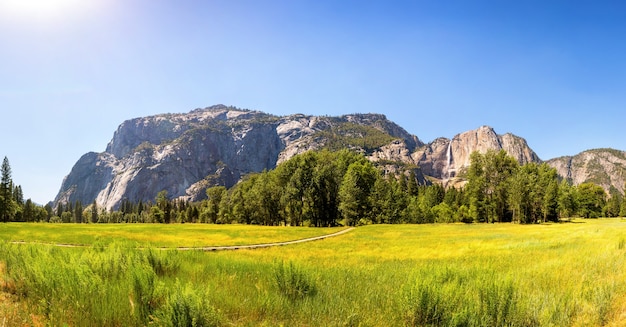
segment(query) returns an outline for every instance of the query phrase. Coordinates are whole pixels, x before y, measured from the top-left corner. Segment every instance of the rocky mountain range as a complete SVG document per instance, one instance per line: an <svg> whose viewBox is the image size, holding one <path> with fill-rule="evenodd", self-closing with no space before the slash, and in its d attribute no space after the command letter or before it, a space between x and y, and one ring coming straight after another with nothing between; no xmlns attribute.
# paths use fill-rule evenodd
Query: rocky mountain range
<svg viewBox="0 0 626 327"><path fill-rule="evenodd" d="M585 151L575 156L566 156L553 159L547 161L548 164L556 169L559 175L570 180L577 185L586 182L592 182L602 187L610 193L612 187L623 194L626 186L626 152L613 149L594 149Z"/></svg>
<svg viewBox="0 0 626 327"><path fill-rule="evenodd" d="M79 201L85 204L95 202L101 207L109 209L116 208L123 201L153 201L160 190L166 190L171 198L183 197L190 200L199 200L205 197L205 188L215 185L232 186L247 174L272 169L278 164L308 150L349 148L361 152L383 169L392 170L400 166L413 168L420 183L455 181L468 165L472 151L505 150L522 164L541 161L523 138L510 134L499 135L490 127L486 126L456 135L451 139L439 138L427 144L381 114L352 114L336 117L302 115L276 116L260 112L218 105L181 114L165 114L127 120L120 125L103 153L90 152L81 157L63 181L60 191L54 200L55 204ZM593 181L607 189L612 186L623 192L626 161L626 153L611 149L588 151L576 156L553 159L548 161L564 177L578 183Z"/></svg>

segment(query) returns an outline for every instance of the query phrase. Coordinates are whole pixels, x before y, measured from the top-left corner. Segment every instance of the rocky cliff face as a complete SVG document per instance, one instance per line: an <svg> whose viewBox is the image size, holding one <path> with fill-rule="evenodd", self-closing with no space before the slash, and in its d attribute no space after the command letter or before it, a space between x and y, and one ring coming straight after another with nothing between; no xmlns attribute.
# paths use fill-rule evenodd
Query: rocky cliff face
<svg viewBox="0 0 626 327"><path fill-rule="evenodd" d="M307 150L321 148L330 143L339 140L346 146L365 153L366 149L354 141L362 138L400 142L408 153L422 143L415 137L380 114L358 114L339 117L322 117L299 115L281 117L219 105L182 114L168 114L132 119L121 123L104 153L88 153L77 162L63 182L54 203L80 202L88 204L95 200L98 205L108 209L115 208L125 199L133 202L154 200L158 192L166 190L170 197L184 197L190 200L202 199L208 186L219 185L232 186L243 176L249 173L272 169L279 163Z"/></svg>
<svg viewBox="0 0 626 327"><path fill-rule="evenodd" d="M487 126L483 126L477 129L458 134L451 139L443 138L439 138L428 144L418 149L412 156L413 160L420 166L424 174L443 180L450 179L455 177L470 165L470 156L472 152L477 151L484 154L489 148L497 151L504 150L521 164L541 161L534 151L529 147L526 141L522 138L509 133L502 135L498 135L493 128Z"/></svg>
<svg viewBox="0 0 626 327"><path fill-rule="evenodd" d="M385 171L392 172L412 167L421 183L427 183L425 176L447 183L457 183L459 175L469 166L471 152L478 151L483 153L490 149L504 150L522 164L541 161L523 138L510 134L499 135L490 127L484 126L474 130L458 134L451 139L439 138L428 144L422 143L418 138L379 114L356 114L337 117L322 117L297 114L281 117L219 105L182 114L168 114L132 119L121 123L104 153L89 153L80 158L63 182L54 203L81 202L86 205L94 201L101 207L109 209L116 208L123 200L152 202L160 191L166 190L171 198L183 197L193 201L204 199L206 187L217 185L233 186L246 174L272 169L278 164L300 153L321 148L338 149L348 148L361 152ZM623 192L626 173L626 153L614 150L593 150L571 157L558 158L548 161L563 177L571 179L576 184L591 180L607 189L612 186Z"/></svg>
<svg viewBox="0 0 626 327"><path fill-rule="evenodd" d="M619 191L624 193L625 189L626 175L626 152L612 149L597 149L585 151L575 156L568 156L557 158L547 161L548 164L556 169L560 176L566 178L576 185L586 182L592 182L601 186L608 191L611 187L615 187Z"/></svg>

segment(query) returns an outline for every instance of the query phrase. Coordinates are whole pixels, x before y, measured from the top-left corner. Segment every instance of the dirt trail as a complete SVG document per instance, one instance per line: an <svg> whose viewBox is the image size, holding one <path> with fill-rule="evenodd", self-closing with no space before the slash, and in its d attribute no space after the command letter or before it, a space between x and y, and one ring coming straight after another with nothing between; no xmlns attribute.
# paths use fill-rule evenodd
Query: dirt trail
<svg viewBox="0 0 626 327"><path fill-rule="evenodd" d="M296 240L280 242L249 245L218 246L200 247L179 247L175 249L180 250L191 250L214 251L230 250L253 249L272 247L288 245L308 242L325 239L326 238L337 236L347 233L355 229L356 228L352 227L333 233L319 236Z"/></svg>
<svg viewBox="0 0 626 327"><path fill-rule="evenodd" d="M319 236L296 240L280 242L246 245L219 246L181 247L174 248L162 247L157 249L167 250L172 249L184 251L192 250L211 251L234 250L251 249L255 249L271 247L288 245L308 242L320 240L327 238L341 235L349 232L355 229L354 226L340 231L329 234ZM40 244L61 247L87 247L90 245L72 244L61 244L39 243L33 242L15 241L14 244Z"/></svg>

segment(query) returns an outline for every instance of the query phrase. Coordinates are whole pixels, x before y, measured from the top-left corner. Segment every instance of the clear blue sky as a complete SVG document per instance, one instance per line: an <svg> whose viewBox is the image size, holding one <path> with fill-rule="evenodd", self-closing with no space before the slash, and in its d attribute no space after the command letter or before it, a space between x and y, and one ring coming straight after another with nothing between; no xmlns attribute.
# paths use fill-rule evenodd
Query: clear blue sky
<svg viewBox="0 0 626 327"><path fill-rule="evenodd" d="M376 1L294 0L280 1L196 0L0 0L0 157L9 156L15 182L22 185L26 197L42 204L52 199L75 162L87 151L103 152L118 125L126 119L167 112L182 112L219 103L281 115L295 113L336 115L359 112L380 112L426 142L486 125L524 137L542 159L575 154L590 148L609 147L626 150L623 125L626 121L626 5L619 1Z"/></svg>

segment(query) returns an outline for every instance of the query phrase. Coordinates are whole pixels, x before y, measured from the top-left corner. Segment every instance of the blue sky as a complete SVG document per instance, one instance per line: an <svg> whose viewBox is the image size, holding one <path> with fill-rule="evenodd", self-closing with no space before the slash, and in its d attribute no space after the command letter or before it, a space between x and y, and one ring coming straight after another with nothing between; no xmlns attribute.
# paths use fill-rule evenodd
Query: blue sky
<svg viewBox="0 0 626 327"><path fill-rule="evenodd" d="M294 113L336 115L359 112L380 112L426 142L490 124L499 133L511 132L525 138L542 159L575 154L590 148L609 147L626 150L623 125L626 120L626 7L622 2L582 1L297 1L88 0L0 0L0 131L0 156L9 156L15 182L22 185L26 197L42 204L52 199L75 162L87 151L103 152L118 125L129 118L168 112L184 112L218 103L283 115Z"/></svg>

